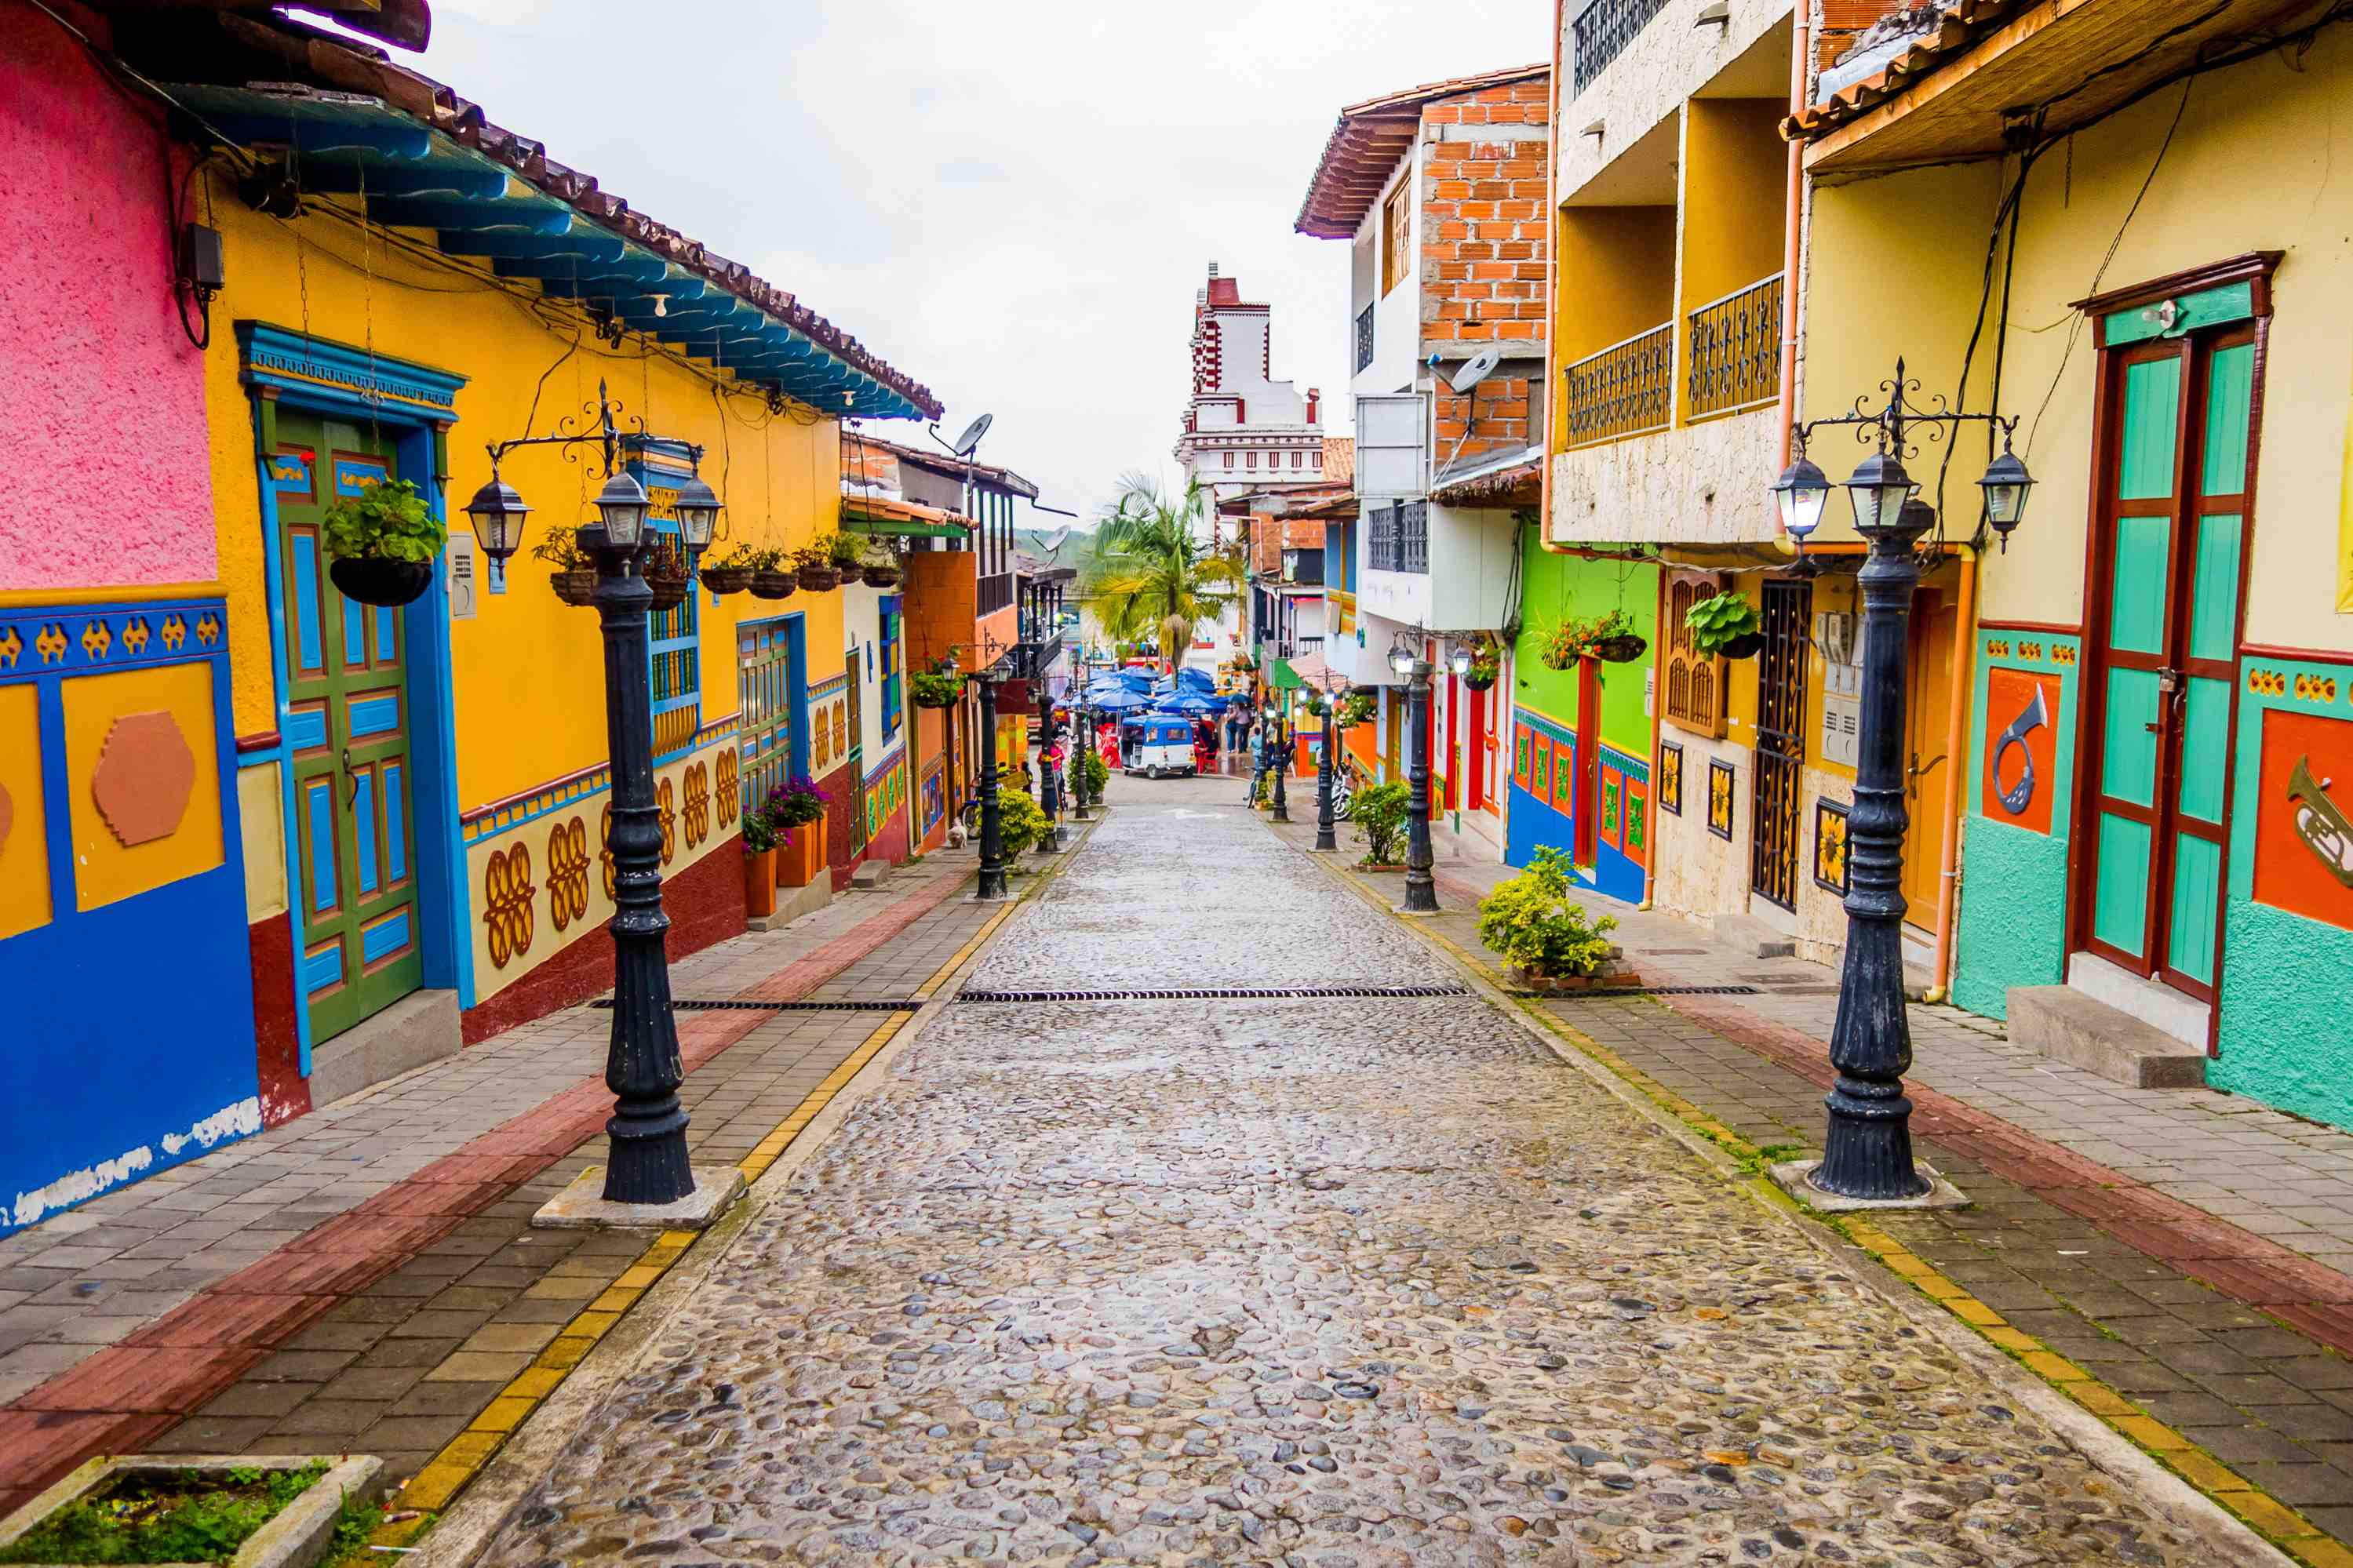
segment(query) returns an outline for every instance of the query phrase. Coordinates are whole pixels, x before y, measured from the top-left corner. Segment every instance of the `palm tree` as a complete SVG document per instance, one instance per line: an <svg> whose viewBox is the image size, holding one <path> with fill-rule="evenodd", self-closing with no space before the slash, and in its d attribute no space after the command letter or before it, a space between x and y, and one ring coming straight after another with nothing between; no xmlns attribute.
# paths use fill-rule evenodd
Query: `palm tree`
<svg viewBox="0 0 2353 1568"><path fill-rule="evenodd" d="M1245 581L1238 547L1215 547L1205 538L1208 491L1189 479L1180 500L1170 501L1152 479L1138 472L1124 479L1115 502L1102 512L1082 591L1107 633L1118 641L1156 641L1167 668L1173 672L1200 623L1218 619L1237 602Z"/></svg>

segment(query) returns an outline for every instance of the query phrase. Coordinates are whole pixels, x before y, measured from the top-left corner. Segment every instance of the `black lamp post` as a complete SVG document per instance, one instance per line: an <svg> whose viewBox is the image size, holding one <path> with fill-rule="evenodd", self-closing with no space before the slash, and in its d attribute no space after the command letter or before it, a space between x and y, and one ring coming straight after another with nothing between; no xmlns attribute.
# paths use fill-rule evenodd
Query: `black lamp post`
<svg viewBox="0 0 2353 1568"><path fill-rule="evenodd" d="M1285 701L1278 698L1270 702L1265 711L1265 735L1269 743L1269 763L1272 770L1271 821L1288 825L1286 778L1290 762L1291 740Z"/></svg>
<svg viewBox="0 0 2353 1568"><path fill-rule="evenodd" d="M1072 706L1072 735L1068 750L1073 822L1090 822L1087 761L1093 753L1092 730L1089 719L1089 711L1082 690ZM1083 682L1085 673L1082 668L1077 679Z"/></svg>
<svg viewBox="0 0 2353 1568"><path fill-rule="evenodd" d="M1409 841L1403 912L1431 913L1440 911L1434 890L1434 857L1430 837L1431 778L1428 752L1434 666L1419 656L1418 650L1401 643L1392 649L1390 659L1393 671L1409 679Z"/></svg>
<svg viewBox="0 0 2353 1568"><path fill-rule="evenodd" d="M607 477L595 500L600 521L578 531L577 542L596 563L596 604L604 643L608 742L612 772L612 823L607 841L614 861L615 983L606 1079L616 1099L603 1197L608 1202L656 1205L677 1204L695 1192L686 1138L689 1119L677 1096L684 1075L672 1008L664 942L670 924L661 898L659 814L654 792L648 611L653 595L641 567L658 534L648 526L649 499L642 486L620 466L622 437L613 417L621 407L600 384L592 429L574 430L569 417L553 434L490 444L492 475L467 505L481 549L501 563L518 550L529 508L496 471L506 453L525 446L598 444ZM680 542L696 558L712 542L721 502L698 475L681 486L676 510ZM699 463L702 447L688 448Z"/></svg>
<svg viewBox="0 0 2353 1568"><path fill-rule="evenodd" d="M979 735L983 745L983 763L979 783L980 816L979 872L976 898L985 900L1001 900L1007 897L1008 883L1002 847L997 751L996 688L999 678L993 667L979 673Z"/></svg>
<svg viewBox="0 0 2353 1568"><path fill-rule="evenodd" d="M1324 712L1322 716L1322 742L1318 774L1317 833L1314 847L1318 850L1337 850L1334 795L1336 697L1327 689L1324 696Z"/></svg>
<svg viewBox="0 0 2353 1568"><path fill-rule="evenodd" d="M1906 399L1917 387L1899 361L1884 407L1809 423L1798 430L1796 458L1773 488L1785 527L1800 548L1820 521L1831 484L1803 453L1807 438L1820 426L1849 426L1875 446L1847 482L1858 530L1870 548L1858 579L1863 605L1862 686L1854 800L1848 824L1850 889L1844 901L1850 925L1829 1057L1837 1075L1830 1093L1824 1157L1807 1180L1824 1194L1868 1203L1919 1198L1933 1186L1914 1163L1903 1078L1912 1060L1902 968L1902 847L1906 826L1905 749L1910 608L1923 563L1917 544L1937 524L1935 510L1915 498L1919 489L1904 468L1907 426L1922 423L1946 426L1945 438L1954 438L1964 423L1983 423L2004 433L2005 449L1983 479L1988 520L2004 539L2019 522L2033 479L2008 447L2016 417L1915 408Z"/></svg>

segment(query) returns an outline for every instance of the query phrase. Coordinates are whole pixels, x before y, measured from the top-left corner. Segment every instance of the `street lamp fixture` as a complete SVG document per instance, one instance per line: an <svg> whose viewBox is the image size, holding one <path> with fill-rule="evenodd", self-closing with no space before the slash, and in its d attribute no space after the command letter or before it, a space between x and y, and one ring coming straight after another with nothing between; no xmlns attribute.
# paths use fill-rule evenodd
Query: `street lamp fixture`
<svg viewBox="0 0 2353 1568"><path fill-rule="evenodd" d="M1820 525L1831 487L1822 470L1799 451L1772 488L1784 532L1800 548Z"/></svg>
<svg viewBox="0 0 2353 1568"><path fill-rule="evenodd" d="M635 551L643 540L644 525L650 503L643 486L625 470L618 470L608 476L593 501L603 525L606 546L617 551Z"/></svg>
<svg viewBox="0 0 2353 1568"><path fill-rule="evenodd" d="M500 478L495 470L464 508L472 521L479 546L491 560L502 563L511 558L521 547L524 520L533 509L524 503L517 491Z"/></svg>
<svg viewBox="0 0 2353 1568"><path fill-rule="evenodd" d="M1932 426L1936 439L1953 440L1966 423L2000 430L2006 448L1983 479L1988 518L2004 536L2018 524L2032 479L2007 447L2017 418L1950 410L1940 397L1925 409L1911 400L1918 389L1899 359L1883 406L1809 423L1793 432L1799 458L1772 488L1787 527L1800 542L1819 519L1827 484L1802 455L1816 428L1843 426L1875 446L1847 482L1857 528L1869 545L1858 579L1863 608L1862 680L1855 786L1849 823L1848 934L1829 1056L1837 1076L1825 1102L1828 1116L1823 1159L1803 1179L1820 1194L1868 1203L1915 1201L1934 1190L1913 1159L1903 1076L1913 1062L1902 971L1903 844L1907 826L1905 745L1910 611L1923 563L1915 547L1938 523L1902 461L1918 453L1908 434L1917 425Z"/></svg>
<svg viewBox="0 0 2353 1568"><path fill-rule="evenodd" d="M1450 650L1449 668L1452 674L1458 677L1468 677L1475 660L1474 649L1468 644L1457 644Z"/></svg>
<svg viewBox="0 0 2353 1568"><path fill-rule="evenodd" d="M1420 662L1414 649L1400 642L1393 646L1388 655L1388 663L1393 672L1401 679L1409 679L1413 675L1416 665Z"/></svg>
<svg viewBox="0 0 2353 1568"><path fill-rule="evenodd" d="M698 557L712 542L721 502L715 491L697 475L689 478L678 489L675 510L682 542L686 549Z"/></svg>

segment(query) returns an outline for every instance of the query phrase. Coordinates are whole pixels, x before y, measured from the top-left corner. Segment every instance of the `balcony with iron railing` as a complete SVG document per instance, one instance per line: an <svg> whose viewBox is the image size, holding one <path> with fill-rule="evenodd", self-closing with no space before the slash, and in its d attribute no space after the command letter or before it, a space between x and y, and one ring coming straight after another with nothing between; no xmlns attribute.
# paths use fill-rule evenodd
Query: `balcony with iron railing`
<svg viewBox="0 0 2353 1568"><path fill-rule="evenodd" d="M1784 279L1778 273L1724 296L1689 313L1684 351L1684 418L1694 421L1757 407L1774 402L1778 395Z"/></svg>
<svg viewBox="0 0 2353 1568"><path fill-rule="evenodd" d="M1369 302L1356 319L1354 372L1361 373L1372 364L1374 357L1375 331L1375 305Z"/></svg>
<svg viewBox="0 0 2353 1568"><path fill-rule="evenodd" d="M1429 509L1426 500L1395 502L1370 510L1366 565L1373 571L1427 574L1429 567Z"/></svg>
<svg viewBox="0 0 2353 1568"><path fill-rule="evenodd" d="M1590 0L1575 16L1571 24L1573 56L1573 94L1582 94L1665 7L1665 0Z"/></svg>
<svg viewBox="0 0 2353 1568"><path fill-rule="evenodd" d="M1673 323L1668 322L1632 336L1564 368L1561 410L1566 447L1575 448L1666 429L1672 416Z"/></svg>

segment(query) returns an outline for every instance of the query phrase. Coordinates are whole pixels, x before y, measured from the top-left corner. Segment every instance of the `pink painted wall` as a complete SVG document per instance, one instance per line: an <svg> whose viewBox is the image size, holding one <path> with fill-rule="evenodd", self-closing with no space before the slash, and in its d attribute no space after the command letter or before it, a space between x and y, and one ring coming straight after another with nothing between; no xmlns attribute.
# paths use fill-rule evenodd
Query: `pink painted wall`
<svg viewBox="0 0 2353 1568"><path fill-rule="evenodd" d="M168 152L159 117L113 89L73 38L22 0L0 0L0 590L211 581L216 573L202 353L185 338L174 308L170 194L186 153Z"/></svg>

